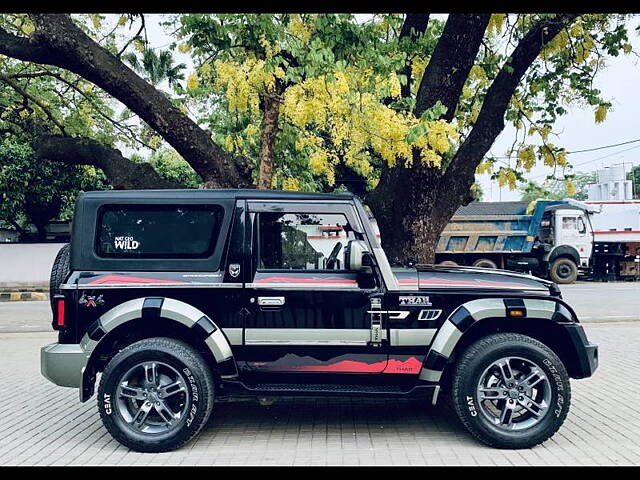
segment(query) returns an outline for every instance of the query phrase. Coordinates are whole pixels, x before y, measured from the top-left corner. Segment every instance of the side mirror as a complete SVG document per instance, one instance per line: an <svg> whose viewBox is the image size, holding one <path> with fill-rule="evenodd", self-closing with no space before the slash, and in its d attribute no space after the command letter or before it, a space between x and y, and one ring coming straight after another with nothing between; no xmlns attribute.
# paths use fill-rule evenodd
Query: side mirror
<svg viewBox="0 0 640 480"><path fill-rule="evenodd" d="M353 240L349 241L345 250L345 265L347 270L361 272L370 270L369 252L368 248L364 242L359 240Z"/></svg>

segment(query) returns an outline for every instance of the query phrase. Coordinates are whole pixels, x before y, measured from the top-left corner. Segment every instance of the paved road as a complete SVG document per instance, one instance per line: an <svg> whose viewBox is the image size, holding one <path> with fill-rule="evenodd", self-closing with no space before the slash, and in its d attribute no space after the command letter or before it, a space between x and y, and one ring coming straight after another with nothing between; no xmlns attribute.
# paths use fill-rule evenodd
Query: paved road
<svg viewBox="0 0 640 480"><path fill-rule="evenodd" d="M24 302L0 302L0 333L33 332L47 332L51 331L51 327L52 315L49 301L26 301Z"/></svg>
<svg viewBox="0 0 640 480"><path fill-rule="evenodd" d="M610 283L588 282L581 282L574 284L561 286L563 297L575 310L582 322L640 321L640 282L616 282Z"/></svg>
<svg viewBox="0 0 640 480"><path fill-rule="evenodd" d="M592 283L583 282L571 285L562 286L563 297L575 308L582 322L640 321L640 283L623 282L611 283ZM0 333L25 332L45 332L50 331L51 313L48 302L0 302Z"/></svg>
<svg viewBox="0 0 640 480"><path fill-rule="evenodd" d="M466 433L446 403L433 409L416 401L368 399L286 399L265 408L254 402L236 402L216 405L211 420L196 440L176 452L160 454L143 454L131 451L115 442L101 424L94 398L84 404L78 403L76 390L53 386L39 375L39 346L55 340L54 333L0 334L0 350L3 354L0 371L0 465L208 465L370 465L383 464L406 465L638 465L640 461L640 393L637 373L640 368L640 322L586 325L588 337L600 345L600 367L593 378L573 382L572 408L564 425L552 439L533 449L513 451L492 449L479 444Z"/></svg>

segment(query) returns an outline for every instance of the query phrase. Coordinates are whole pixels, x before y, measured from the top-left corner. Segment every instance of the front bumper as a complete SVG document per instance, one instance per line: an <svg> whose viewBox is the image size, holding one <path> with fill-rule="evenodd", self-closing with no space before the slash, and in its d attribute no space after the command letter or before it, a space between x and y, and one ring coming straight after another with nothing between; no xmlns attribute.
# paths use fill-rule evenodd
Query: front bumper
<svg viewBox="0 0 640 480"><path fill-rule="evenodd" d="M86 355L80 344L66 344L52 343L41 348L41 372L43 376L55 384L61 386L67 387L80 388L82 384L83 371L87 361Z"/></svg>
<svg viewBox="0 0 640 480"><path fill-rule="evenodd" d="M582 325L577 324L565 325L565 327L575 351L575 361L570 373L571 377L576 379L590 377L594 373L598 366L598 346L588 341Z"/></svg>

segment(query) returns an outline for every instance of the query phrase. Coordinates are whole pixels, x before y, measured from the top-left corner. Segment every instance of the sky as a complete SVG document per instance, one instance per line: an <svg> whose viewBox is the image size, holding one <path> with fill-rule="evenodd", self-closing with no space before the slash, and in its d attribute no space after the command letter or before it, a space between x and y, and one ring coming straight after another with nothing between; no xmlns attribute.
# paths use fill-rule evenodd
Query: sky
<svg viewBox="0 0 640 480"><path fill-rule="evenodd" d="M573 106L568 109L569 113L557 121L553 131L558 135L551 140L557 147L564 147L567 151L582 150L640 139L640 59L634 54L625 55L621 53L618 57L609 58L605 69L598 73L594 83L601 91L604 98L612 103L606 121L600 124L595 124L593 107L583 107ZM640 142L591 152L568 155L574 172L590 172L603 167L623 164L628 171L634 165L640 165ZM481 184L484 194L483 201L498 201L519 200L521 193L517 190L510 190L507 186L501 187L488 175L476 175L477 182ZM153 48L162 48L174 41L159 24L161 15L145 15L148 37ZM488 153L495 156L505 156L513 141L515 129L508 124ZM640 53L640 36L635 29L640 23L640 15L634 15L628 21L629 39L634 51ZM552 172L552 168L537 164L525 177L540 183ZM177 62L187 63L187 73L194 68L189 56L175 52ZM357 14L358 21L366 21L371 15ZM446 19L446 15L434 15L441 19Z"/></svg>

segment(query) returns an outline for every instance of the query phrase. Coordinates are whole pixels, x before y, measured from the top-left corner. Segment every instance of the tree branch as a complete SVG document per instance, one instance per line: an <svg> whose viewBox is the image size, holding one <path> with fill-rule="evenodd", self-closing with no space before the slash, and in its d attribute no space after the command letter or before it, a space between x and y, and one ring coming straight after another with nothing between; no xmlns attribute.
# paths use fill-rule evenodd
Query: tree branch
<svg viewBox="0 0 640 480"><path fill-rule="evenodd" d="M417 117L440 101L448 109L442 118L448 121L453 119L464 84L473 65L481 44L483 36L489 21L490 15L450 14L431 58L426 68L418 90L414 112Z"/></svg>
<svg viewBox="0 0 640 480"><path fill-rule="evenodd" d="M112 54L94 41L72 22L68 15L58 14L29 14L37 29L28 40L0 31L0 53L26 61L56 66L73 72L98 86L119 100L142 119L179 152L210 187L250 187L252 164L247 159L231 157L219 146L213 142L208 134L186 115L161 92L145 81Z"/></svg>
<svg viewBox="0 0 640 480"><path fill-rule="evenodd" d="M120 58L124 52L128 47L142 32L145 28L145 21L144 14L141 13L140 16L141 20L141 24L140 28L136 34L128 40L118 53L117 52L116 57Z"/></svg>
<svg viewBox="0 0 640 480"><path fill-rule="evenodd" d="M497 137L504 128L504 117L511 98L530 65L534 62L546 44L550 42L561 30L569 25L577 18L579 14L561 14L553 18L540 20L525 34L501 69L486 93L484 101L477 120L473 128L454 156L445 174L444 185L455 186L461 195L473 183L475 170Z"/></svg>
<svg viewBox="0 0 640 480"><path fill-rule="evenodd" d="M0 27L0 53L19 60L37 63L46 63L47 58L54 53L41 46L35 44L29 39L13 35Z"/></svg>
<svg viewBox="0 0 640 480"><path fill-rule="evenodd" d="M8 85L19 94L24 98L32 102L38 106L44 112L51 122L55 124L63 135L66 135L65 127L53 114L49 108L37 98L28 92L10 78L0 73L0 81L2 81Z"/></svg>
<svg viewBox="0 0 640 480"><path fill-rule="evenodd" d="M181 185L160 176L149 163L137 163L125 158L118 149L105 145L95 140L87 138L76 138L56 136L42 136L35 139L33 146L37 158L59 162L71 165L90 165L100 168L105 174L113 188L121 189L180 188Z"/></svg>
<svg viewBox="0 0 640 480"><path fill-rule="evenodd" d="M398 39L409 38L413 41L420 37L426 31L428 24L430 15L428 13L424 14L407 14L404 21ZM409 58L406 58L405 65L401 72L406 78L406 83L401 86L401 95L404 99L410 97L411 93L412 71L411 63Z"/></svg>

